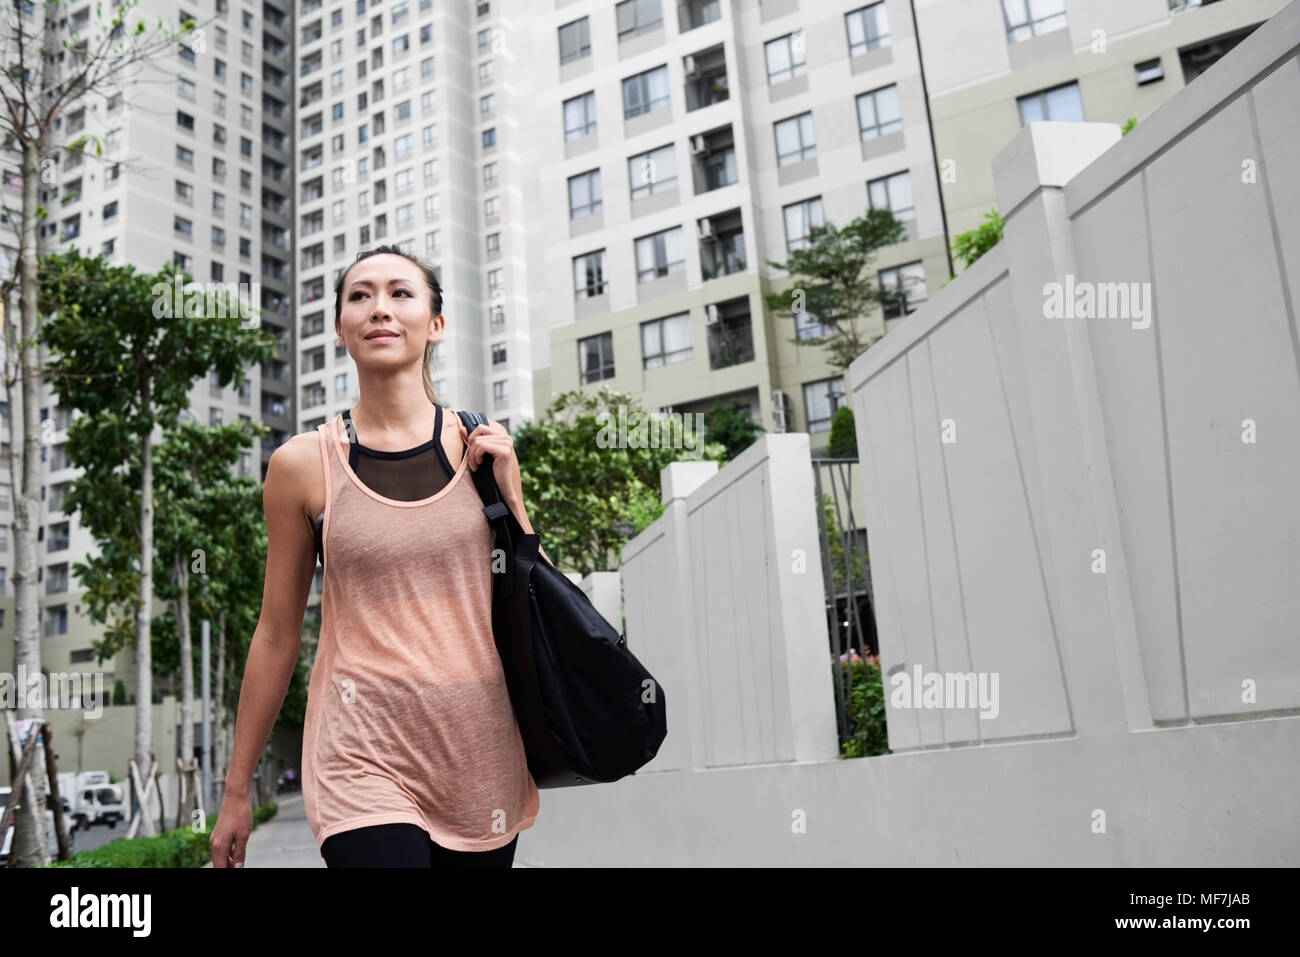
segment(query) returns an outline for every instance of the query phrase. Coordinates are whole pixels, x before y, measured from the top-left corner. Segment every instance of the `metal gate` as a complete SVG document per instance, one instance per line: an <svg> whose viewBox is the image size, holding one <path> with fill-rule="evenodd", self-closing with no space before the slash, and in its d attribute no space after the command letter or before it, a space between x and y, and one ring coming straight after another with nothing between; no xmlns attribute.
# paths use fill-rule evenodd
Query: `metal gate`
<svg viewBox="0 0 1300 957"><path fill-rule="evenodd" d="M879 653L874 613L874 601L864 516L855 514L853 506L857 458L813 458L812 462L817 503L818 525L831 660L835 674L836 711L841 748L854 736L847 707L854 690L854 661Z"/></svg>

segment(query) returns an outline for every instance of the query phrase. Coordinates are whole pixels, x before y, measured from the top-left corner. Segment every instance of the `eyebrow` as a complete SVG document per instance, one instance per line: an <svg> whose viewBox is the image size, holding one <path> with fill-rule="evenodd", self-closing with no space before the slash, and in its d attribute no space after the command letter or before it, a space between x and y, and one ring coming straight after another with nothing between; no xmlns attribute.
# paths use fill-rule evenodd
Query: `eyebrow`
<svg viewBox="0 0 1300 957"><path fill-rule="evenodd" d="M348 289L349 292L360 286L373 287L374 283L368 279L358 279L351 282ZM401 277L397 277L389 280L389 285L400 284L411 284L411 280Z"/></svg>

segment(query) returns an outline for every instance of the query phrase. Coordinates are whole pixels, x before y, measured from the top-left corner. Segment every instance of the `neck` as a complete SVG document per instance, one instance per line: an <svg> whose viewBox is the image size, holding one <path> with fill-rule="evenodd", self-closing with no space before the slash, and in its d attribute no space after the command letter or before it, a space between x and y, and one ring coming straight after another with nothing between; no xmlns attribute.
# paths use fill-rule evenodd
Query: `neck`
<svg viewBox="0 0 1300 957"><path fill-rule="evenodd" d="M356 428L380 442L387 437L404 438L413 434L431 432L437 412L425 392L419 368L414 375L368 375L358 369L361 397L352 409L351 415Z"/></svg>

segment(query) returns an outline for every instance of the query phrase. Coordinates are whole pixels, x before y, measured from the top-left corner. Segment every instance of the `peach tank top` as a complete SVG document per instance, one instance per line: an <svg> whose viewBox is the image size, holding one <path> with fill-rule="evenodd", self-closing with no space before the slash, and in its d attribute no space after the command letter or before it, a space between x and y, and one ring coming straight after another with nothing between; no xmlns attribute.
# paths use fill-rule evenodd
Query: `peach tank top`
<svg viewBox="0 0 1300 957"><path fill-rule="evenodd" d="M539 792L531 775L491 631L491 551L495 541L464 457L447 485L431 497L412 502L385 498L363 484L348 463L349 440L340 415L317 428L326 479L326 505L323 522L324 564L320 637L309 684L303 743L302 777L305 812L319 848L335 832L402 821L421 827L440 846L457 851L485 851L507 845L519 831L532 827L539 809Z"/></svg>

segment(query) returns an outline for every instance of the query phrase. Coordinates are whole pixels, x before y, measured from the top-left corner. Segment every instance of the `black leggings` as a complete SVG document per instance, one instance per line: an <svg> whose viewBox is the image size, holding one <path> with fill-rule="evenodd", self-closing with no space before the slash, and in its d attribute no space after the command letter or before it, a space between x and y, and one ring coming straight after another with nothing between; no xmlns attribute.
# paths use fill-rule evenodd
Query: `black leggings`
<svg viewBox="0 0 1300 957"><path fill-rule="evenodd" d="M451 850L436 844L422 828L410 823L391 823L359 828L336 833L325 840L321 848L321 854L328 868L364 867L437 868L512 868L518 835L503 847L479 852Z"/></svg>

